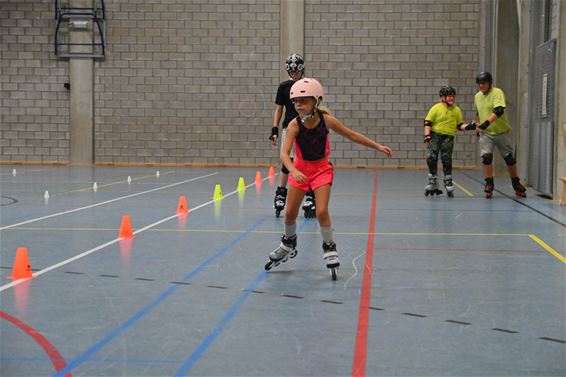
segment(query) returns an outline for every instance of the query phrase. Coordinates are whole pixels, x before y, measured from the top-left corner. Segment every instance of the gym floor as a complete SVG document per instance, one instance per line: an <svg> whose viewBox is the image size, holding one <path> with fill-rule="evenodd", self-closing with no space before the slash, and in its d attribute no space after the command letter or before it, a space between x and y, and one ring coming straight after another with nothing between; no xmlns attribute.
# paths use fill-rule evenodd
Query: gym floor
<svg viewBox="0 0 566 377"><path fill-rule="evenodd" d="M330 207L341 264L337 280L333 281L322 259L321 240L317 220L298 217L298 256L268 271L263 270L270 251L278 246L284 218L276 218L272 206L278 177L269 177L267 170L246 168L162 168L120 167L0 166L0 241L0 376L517 376L566 376L566 209L528 189L527 198L515 198L508 177L496 178L494 198L484 199L481 171L454 171L455 197L424 197L425 170L336 169ZM34 278L11 280L17 249L26 248ZM124 215L129 215L134 238L119 238L119 233ZM176 214L180 196L185 196L190 213ZM212 199L217 184L223 190L223 199ZM241 177L247 189L236 190Z"/></svg>

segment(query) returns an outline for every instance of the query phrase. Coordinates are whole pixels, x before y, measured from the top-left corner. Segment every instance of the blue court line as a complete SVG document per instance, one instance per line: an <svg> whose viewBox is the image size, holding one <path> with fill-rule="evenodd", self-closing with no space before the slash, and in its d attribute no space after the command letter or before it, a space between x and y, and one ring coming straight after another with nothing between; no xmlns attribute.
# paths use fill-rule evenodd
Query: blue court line
<svg viewBox="0 0 566 377"><path fill-rule="evenodd" d="M195 364L214 341L220 334L223 329L227 326L243 303L257 286L267 277L267 271L262 271L256 278L244 291L238 300L228 311L224 317L212 330L185 362L177 371L174 375L175 377L186 376ZM298 234L308 222L306 219L297 230Z"/></svg>
<svg viewBox="0 0 566 377"><path fill-rule="evenodd" d="M85 361L107 344L142 318L182 286L176 285L168 289L157 298L129 319L124 322L104 338L98 342L74 360L70 361L66 367L53 375L55 377L63 377ZM217 252L208 258L188 274L180 280L186 282L192 279L202 271L212 262L234 248L236 244L244 239L248 236L262 223L269 217L265 216Z"/></svg>
<svg viewBox="0 0 566 377"><path fill-rule="evenodd" d="M234 316L240 307L259 283L265 279L267 275L267 271L262 271L255 280L244 292L239 299L228 311L222 320L213 329L210 333L197 348L193 353L177 371L174 375L175 377L186 376L194 365L218 336Z"/></svg>

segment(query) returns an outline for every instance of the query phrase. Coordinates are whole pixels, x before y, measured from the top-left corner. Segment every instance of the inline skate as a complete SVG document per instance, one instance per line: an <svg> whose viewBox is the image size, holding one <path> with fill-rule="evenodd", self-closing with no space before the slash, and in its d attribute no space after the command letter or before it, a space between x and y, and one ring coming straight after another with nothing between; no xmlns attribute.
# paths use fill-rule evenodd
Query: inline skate
<svg viewBox="0 0 566 377"><path fill-rule="evenodd" d="M294 235L287 239L283 235L281 238L281 242L278 248L272 251L269 255L270 262L269 260L264 268L267 272L273 267L285 262L290 258L294 258L298 253L297 246L297 237L298 236Z"/></svg>
<svg viewBox="0 0 566 377"><path fill-rule="evenodd" d="M440 195L442 194L442 192L438 187L437 176L429 173L428 176L428 183L426 187L425 188L425 196L429 196Z"/></svg>
<svg viewBox="0 0 566 377"><path fill-rule="evenodd" d="M518 197L525 198L526 196L526 189L520 182L519 176L514 178L512 178L512 184L513 188L515 191L515 195Z"/></svg>
<svg viewBox="0 0 566 377"><path fill-rule="evenodd" d="M444 184L447 194L447 196L451 198L455 195L453 193L454 189L454 185L453 183L452 176L451 175L446 175L444 178Z"/></svg>
<svg viewBox="0 0 566 377"><path fill-rule="evenodd" d="M287 188L285 187L278 187L275 194L274 203L275 214L277 218L280 216L282 210L284 209L286 201L287 192Z"/></svg>
<svg viewBox="0 0 566 377"><path fill-rule="evenodd" d="M494 182L493 177L487 177L489 178L485 178L485 189L484 187L485 197L488 198L492 198L494 189Z"/></svg>
<svg viewBox="0 0 566 377"><path fill-rule="evenodd" d="M316 205L313 191L308 191L305 197L305 201L302 207L304 211L304 217L307 218L316 218Z"/></svg>
<svg viewBox="0 0 566 377"><path fill-rule="evenodd" d="M338 271L340 264L336 247L336 245L334 242L328 243L323 242L323 258L325 259L326 265L330 272L332 280L336 280Z"/></svg>

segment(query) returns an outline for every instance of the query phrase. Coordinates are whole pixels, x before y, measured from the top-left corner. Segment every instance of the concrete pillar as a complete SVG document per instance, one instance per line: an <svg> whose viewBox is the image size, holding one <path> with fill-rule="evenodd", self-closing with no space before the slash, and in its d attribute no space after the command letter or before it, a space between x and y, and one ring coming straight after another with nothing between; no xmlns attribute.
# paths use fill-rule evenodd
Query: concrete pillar
<svg viewBox="0 0 566 377"><path fill-rule="evenodd" d="M305 7L304 0L281 0L281 7L280 41L280 62L283 63L288 56L293 53L298 53L304 56L304 21ZM282 69L280 77L281 81L288 79L288 74ZM308 61L306 61L306 66L308 71Z"/></svg>
<svg viewBox="0 0 566 377"><path fill-rule="evenodd" d="M519 31L517 5L516 0L497 0L495 47L495 54L494 85L504 90L506 98L507 109L506 110L509 121L513 130L512 134L515 141L515 146L517 150L517 154L522 159L522 155L520 139L520 128L518 122L519 105L517 93L518 93L518 83L519 39ZM499 176L505 176L508 174L506 164L499 154L495 152L494 175Z"/></svg>
<svg viewBox="0 0 566 377"><path fill-rule="evenodd" d="M522 41L519 45L518 58L518 78L517 101L517 123L514 127L515 131L519 136L520 143L518 145L519 152L517 157L518 167L518 173L522 180L527 184L528 172L529 130L531 109L529 109L530 103L529 93L530 71L529 63L531 50L530 38L531 34L531 24L530 20L531 14L531 7L529 3L524 2L520 2L518 11L519 15L519 40Z"/></svg>
<svg viewBox="0 0 566 377"><path fill-rule="evenodd" d="M92 58L78 58L72 57L69 62L70 98L70 164L88 165L94 163L94 63ZM92 40L92 29L93 25L90 21L86 30L75 30L71 31L70 40L74 43L90 43ZM71 53L92 53L92 47L88 46L72 46Z"/></svg>
<svg viewBox="0 0 566 377"><path fill-rule="evenodd" d="M559 16L557 46L557 50L558 56L556 70L556 106L555 148L555 166L553 191L557 199L563 190L563 182L558 178L566 175L566 106L559 105L566 103L566 2L559 2Z"/></svg>

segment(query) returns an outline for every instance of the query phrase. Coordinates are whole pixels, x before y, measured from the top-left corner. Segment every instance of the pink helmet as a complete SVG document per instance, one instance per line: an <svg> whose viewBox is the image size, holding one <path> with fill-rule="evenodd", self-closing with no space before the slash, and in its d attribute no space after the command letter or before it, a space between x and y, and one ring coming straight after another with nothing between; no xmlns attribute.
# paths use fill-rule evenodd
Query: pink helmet
<svg viewBox="0 0 566 377"><path fill-rule="evenodd" d="M302 97L314 97L319 104L322 100L323 96L323 88L321 84L317 80L313 78L303 78L294 83L290 91L290 99Z"/></svg>

